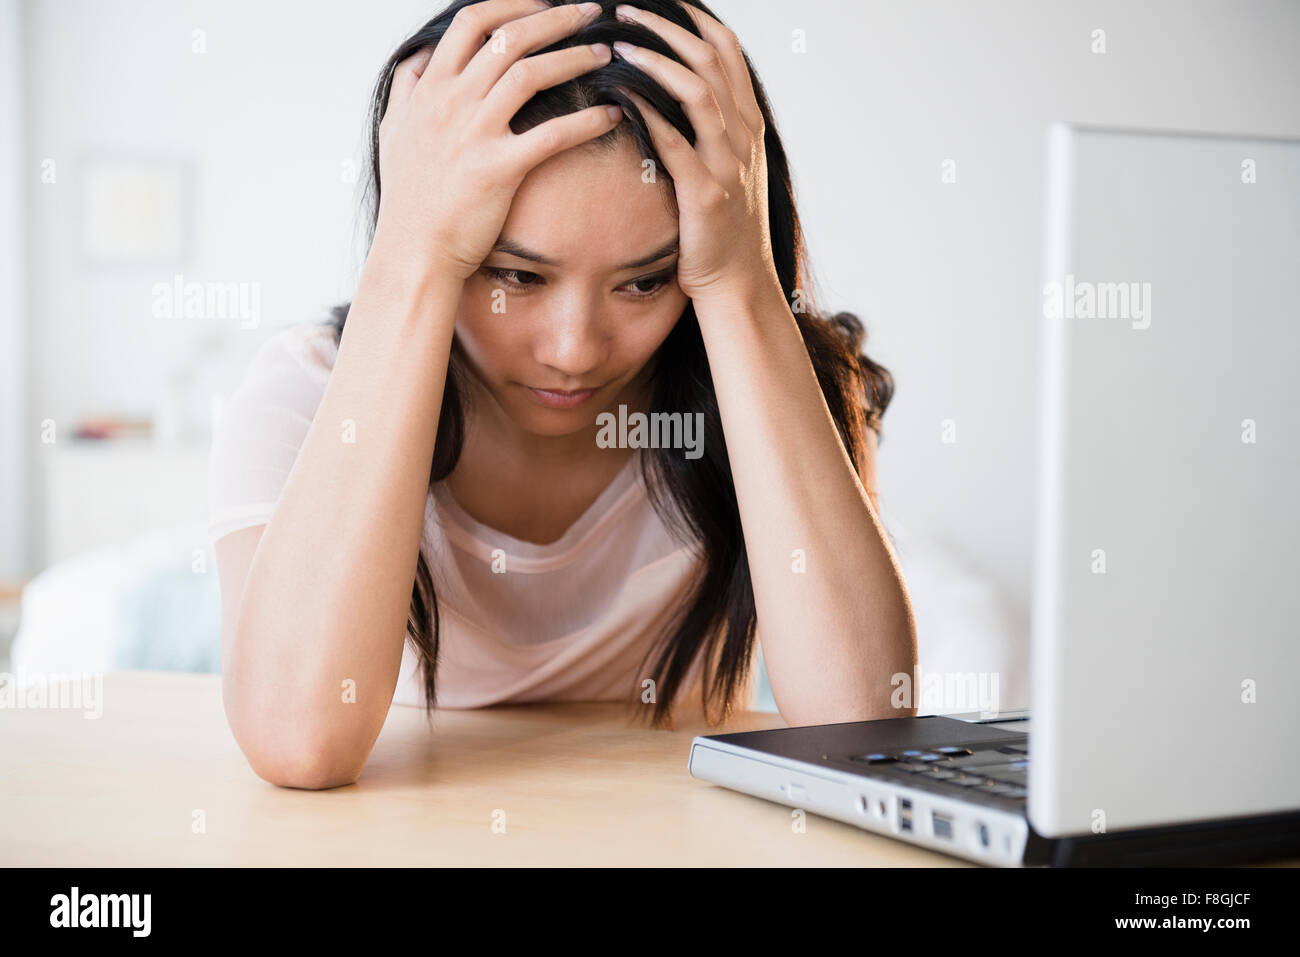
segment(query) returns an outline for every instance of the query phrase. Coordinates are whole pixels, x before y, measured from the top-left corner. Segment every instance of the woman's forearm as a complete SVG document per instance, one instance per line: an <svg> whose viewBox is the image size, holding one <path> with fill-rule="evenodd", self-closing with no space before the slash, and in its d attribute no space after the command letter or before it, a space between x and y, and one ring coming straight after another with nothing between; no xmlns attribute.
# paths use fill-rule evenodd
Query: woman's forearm
<svg viewBox="0 0 1300 957"><path fill-rule="evenodd" d="M873 505L840 440L795 320L774 277L694 300L719 401L756 601L759 636L775 702L786 722L802 725L905 716L915 711L890 707L891 676L899 672L913 673L916 659L915 622L904 579Z"/></svg>
<svg viewBox="0 0 1300 957"><path fill-rule="evenodd" d="M327 389L249 568L224 677L228 717L239 742L253 763L322 782L346 781L359 773L383 724L396 687L428 491L429 475L462 281L405 267L378 236L359 281ZM355 702L343 693L354 687Z"/></svg>

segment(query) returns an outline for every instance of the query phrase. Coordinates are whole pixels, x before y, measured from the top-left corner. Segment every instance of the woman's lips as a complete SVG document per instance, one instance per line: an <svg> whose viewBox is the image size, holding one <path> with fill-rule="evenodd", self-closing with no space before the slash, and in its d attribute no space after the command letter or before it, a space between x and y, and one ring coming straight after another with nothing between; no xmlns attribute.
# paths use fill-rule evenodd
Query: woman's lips
<svg viewBox="0 0 1300 957"><path fill-rule="evenodd" d="M525 386L526 390L530 393L537 402L550 408L565 409L576 408L584 403L600 390L595 388L571 391L539 389Z"/></svg>

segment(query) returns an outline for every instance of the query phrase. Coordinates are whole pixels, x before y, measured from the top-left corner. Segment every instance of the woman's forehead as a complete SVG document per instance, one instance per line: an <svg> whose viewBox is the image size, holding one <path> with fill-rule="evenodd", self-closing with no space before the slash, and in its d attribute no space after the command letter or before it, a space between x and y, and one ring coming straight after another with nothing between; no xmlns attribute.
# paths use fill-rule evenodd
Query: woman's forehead
<svg viewBox="0 0 1300 957"><path fill-rule="evenodd" d="M517 190L501 234L514 245L537 253L557 266L598 264L613 268L642 259L677 236L677 218L670 201L671 186L659 176L646 176L640 155L628 140L613 150L572 148L547 160L529 172Z"/></svg>

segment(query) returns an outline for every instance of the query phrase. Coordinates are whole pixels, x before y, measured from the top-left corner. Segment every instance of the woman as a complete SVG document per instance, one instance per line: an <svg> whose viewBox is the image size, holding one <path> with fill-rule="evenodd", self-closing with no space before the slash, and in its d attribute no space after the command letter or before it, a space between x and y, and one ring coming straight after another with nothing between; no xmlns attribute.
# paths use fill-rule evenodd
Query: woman
<svg viewBox="0 0 1300 957"><path fill-rule="evenodd" d="M915 629L907 590L877 513L875 436L893 388L888 372L859 353L862 326L848 313L826 320L811 307L787 163L762 90L734 36L699 3L643 0L639 10L532 0L460 0L401 45L382 71L373 102L371 246L353 301L330 324L292 328L265 343L224 418L213 453L214 533L223 589L223 696L233 732L257 774L285 786L322 788L356 781L393 702L458 707L531 700L621 700L663 726L677 702L700 699L712 719L744 700L760 643L777 707L791 725L902 716L889 705L892 675L915 669Z"/></svg>

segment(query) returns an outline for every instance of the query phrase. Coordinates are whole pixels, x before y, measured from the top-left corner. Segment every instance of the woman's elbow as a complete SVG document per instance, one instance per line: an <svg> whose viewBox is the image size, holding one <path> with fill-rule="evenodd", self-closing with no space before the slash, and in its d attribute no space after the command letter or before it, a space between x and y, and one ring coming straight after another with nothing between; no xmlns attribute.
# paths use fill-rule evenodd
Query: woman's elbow
<svg viewBox="0 0 1300 957"><path fill-rule="evenodd" d="M350 785L358 780L364 763L317 748L299 745L284 745L271 749L241 743L240 747L254 772L264 780L279 787L312 790L324 790Z"/></svg>
<svg viewBox="0 0 1300 957"><path fill-rule="evenodd" d="M237 744L254 773L267 782L285 788L316 790L335 788L355 783L363 768L369 752L358 755L330 736L277 733L274 729L283 726L283 722L264 715L259 719L251 718L250 708L239 700L227 683L225 701L227 721Z"/></svg>
<svg viewBox="0 0 1300 957"><path fill-rule="evenodd" d="M338 774L332 769L324 769L309 767L305 769L276 767L266 773L254 766L254 771L265 780L279 787L294 789L321 790L343 787L356 783L360 772Z"/></svg>

